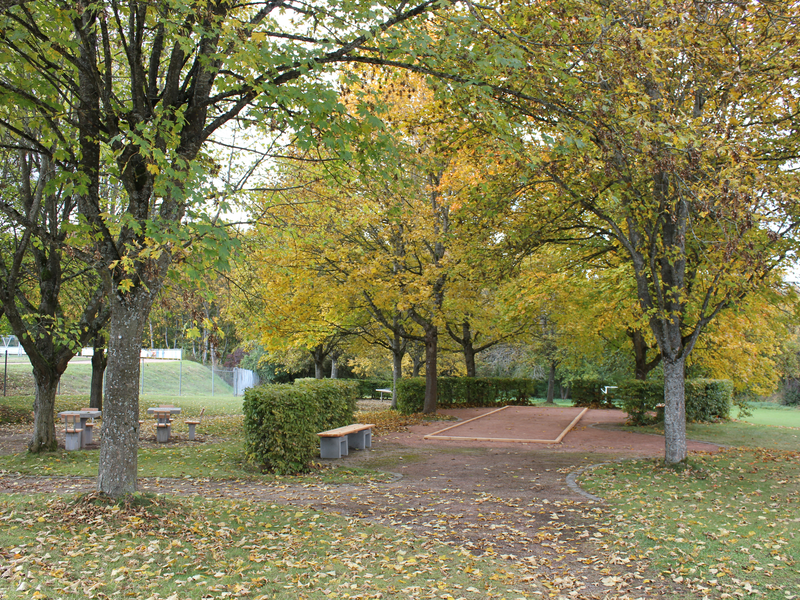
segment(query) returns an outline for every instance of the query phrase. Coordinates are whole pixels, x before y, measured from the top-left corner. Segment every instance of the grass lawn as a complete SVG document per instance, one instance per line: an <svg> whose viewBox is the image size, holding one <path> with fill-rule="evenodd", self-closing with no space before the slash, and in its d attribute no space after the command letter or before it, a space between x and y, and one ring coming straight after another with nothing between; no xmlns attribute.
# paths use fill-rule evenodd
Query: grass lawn
<svg viewBox="0 0 800 600"><path fill-rule="evenodd" d="M646 563L676 583L690 588L696 594L674 597L709 598L754 597L758 598L787 599L800 598L800 452L730 449L718 454L692 455L686 468L675 470L665 468L660 460L631 461L597 468L581 477L581 486L607 500L609 513L605 516L609 525L606 537L615 551Z"/></svg>
<svg viewBox="0 0 800 600"><path fill-rule="evenodd" d="M256 599L437 598L520 598L501 562L488 558L478 559L456 549L425 540L403 530L372 526L360 521L290 507L244 502L177 499L163 496L140 496L130 505L109 504L91 496L76 500L41 497L0 496L0 546L3 550L5 598L159 598L176 600L239 597Z"/></svg>
<svg viewBox="0 0 800 600"><path fill-rule="evenodd" d="M140 363L140 391L143 401L150 396L168 395L177 397L197 395L212 396L233 396L233 389L218 375L212 376L210 368L199 363L187 360L145 360ZM65 395L88 394L90 390L91 374L91 363L89 358L75 357L69 364L61 379L59 393ZM7 365L8 395L26 394L30 395L34 393L34 381L31 371L31 366L27 358L16 358ZM0 385L5 374L0 364Z"/></svg>
<svg viewBox="0 0 800 600"><path fill-rule="evenodd" d="M765 405L755 405L750 409L751 415L745 416L740 416L739 412L735 407L731 414L732 418L738 421L760 425L767 425L796 428L800 429L800 407L793 407L778 405L779 404Z"/></svg>
<svg viewBox="0 0 800 600"><path fill-rule="evenodd" d="M775 406L776 408L757 407L752 410L753 415L744 419L721 423L688 423L686 429L688 439L710 442L728 446L772 449L792 452L800 450L800 409ZM643 427L625 427L626 431L647 432L663 435L663 424Z"/></svg>
<svg viewBox="0 0 800 600"><path fill-rule="evenodd" d="M503 561L489 556L474 558L450 546L440 545L401 527L389 529L309 510L260 503L139 495L130 504L110 505L96 497L10 496L0 496L0 561L7 570L0 598L139 598L171 600L241 597L258 599L376 598L509 599L542 597L506 572ZM676 584L674 599L747 597L781 600L800 599L800 429L737 422L688 425L688 437L738 446L716 454L693 455L687 466L679 470L664 469L660 460L628 461L587 471L581 477L581 486L606 500L597 510L597 556L593 559L620 566L640 578L645 589L654 574ZM357 469L324 470L297 478L278 478L257 472L243 462L241 398L193 395L144 397L141 403L142 419L148 406L164 403L180 405L187 416L206 408L202 431L226 442L139 450L139 476L251 480L281 484L346 483L353 486L379 483L385 475ZM39 455L0 456L0 471L40 475L97 475L97 452L61 452ZM58 396L57 410L85 406L86 396ZM1 403L30 410L31 397L14 397ZM616 580L610 575L603 580L612 598ZM389 414L376 420L391 428Z"/></svg>

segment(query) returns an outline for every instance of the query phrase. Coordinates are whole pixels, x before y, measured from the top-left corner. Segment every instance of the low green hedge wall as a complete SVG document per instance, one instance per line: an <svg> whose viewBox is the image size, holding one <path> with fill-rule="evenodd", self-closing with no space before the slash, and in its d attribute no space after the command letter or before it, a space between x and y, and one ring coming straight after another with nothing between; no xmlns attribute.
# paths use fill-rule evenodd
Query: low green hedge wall
<svg viewBox="0 0 800 600"><path fill-rule="evenodd" d="M323 379L306 378L295 380L294 386L299 388L308 389L313 393L318 414L317 427L317 432L354 423L354 414L357 408L358 392L358 385L355 380L343 379Z"/></svg>
<svg viewBox="0 0 800 600"><path fill-rule="evenodd" d="M522 405L527 404L534 398L542 383L536 380L517 378L473 378L461 377L457 378L442 377L438 379L438 408L500 406L512 404ZM398 381L397 392L397 409L404 414L409 414L422 411L424 406L425 378L404 378Z"/></svg>
<svg viewBox="0 0 800 600"><path fill-rule="evenodd" d="M293 384L267 384L246 390L243 403L245 439L245 453L248 459L258 465L264 470L284 475L307 471L318 452L319 444L318 432L353 423L357 397L357 386L345 380L298 380Z"/></svg>
<svg viewBox="0 0 800 600"><path fill-rule="evenodd" d="M622 408L628 415L628 423L634 425L644 425L654 421L653 414L663 419L663 411L657 410L657 405L664 403L664 382L655 380L651 381L629 380L619 384L616 394L622 401Z"/></svg>
<svg viewBox="0 0 800 600"><path fill-rule="evenodd" d="M376 389L392 389L393 384L391 379L382 379L373 378L369 379L347 380L345 381L355 381L358 386L358 397L366 399L378 399L382 396ZM384 399L388 396L384 393Z"/></svg>
<svg viewBox="0 0 800 600"><path fill-rule="evenodd" d="M733 396L733 382L729 380L699 379L687 380L685 384L686 404L686 415L687 421L696 422L709 422L729 419Z"/></svg>
<svg viewBox="0 0 800 600"><path fill-rule="evenodd" d="M694 379L685 381L685 396L686 418L688 422L708 422L729 419L733 393L733 383L728 380ZM629 424L642 425L663 420L663 410L656 407L664 402L664 382L659 380L649 381L630 380L620 384L616 394L623 402L623 408L628 414Z"/></svg>

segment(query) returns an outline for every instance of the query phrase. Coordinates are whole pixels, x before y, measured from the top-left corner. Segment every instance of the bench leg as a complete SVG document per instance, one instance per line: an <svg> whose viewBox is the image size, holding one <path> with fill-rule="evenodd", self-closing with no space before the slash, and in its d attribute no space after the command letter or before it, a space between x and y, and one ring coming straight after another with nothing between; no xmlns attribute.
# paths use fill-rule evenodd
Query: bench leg
<svg viewBox="0 0 800 600"><path fill-rule="evenodd" d="M169 430L169 426L165 424L157 424L157 442L164 443L168 441L170 433Z"/></svg>
<svg viewBox="0 0 800 600"><path fill-rule="evenodd" d="M364 450L366 446L366 435L367 431L366 430L357 432L348 435L348 442L349 448L360 450Z"/></svg>
<svg viewBox="0 0 800 600"><path fill-rule="evenodd" d="M78 450L81 448L81 444L83 432L80 428L77 430L71 431L66 433L65 444L65 450L70 451Z"/></svg>
<svg viewBox="0 0 800 600"><path fill-rule="evenodd" d="M83 444L84 446L93 443L93 433L94 423L87 423L84 425Z"/></svg>
<svg viewBox="0 0 800 600"><path fill-rule="evenodd" d="M338 459L347 454L347 436L341 436L343 437L329 438L320 438L320 452L321 458Z"/></svg>
<svg viewBox="0 0 800 600"><path fill-rule="evenodd" d="M190 440L194 440L195 438L195 430L196 424L194 423L188 423L189 430L188 435L188 439Z"/></svg>

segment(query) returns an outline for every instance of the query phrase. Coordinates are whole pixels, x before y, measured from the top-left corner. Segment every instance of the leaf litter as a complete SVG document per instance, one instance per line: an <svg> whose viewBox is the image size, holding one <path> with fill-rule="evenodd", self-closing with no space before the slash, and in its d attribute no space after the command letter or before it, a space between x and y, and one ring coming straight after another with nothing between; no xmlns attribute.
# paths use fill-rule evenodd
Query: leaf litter
<svg viewBox="0 0 800 600"><path fill-rule="evenodd" d="M149 481L147 488L157 492L201 495L190 499L156 495L148 505L104 506L89 496L78 502L7 497L0 506L0 575L7 588L0 598L137 598L179 600L186 598L587 598L800 598L798 575L798 454L729 451L695 458L693 467L682 472L662 470L658 461L633 461L589 471L582 476L583 486L609 502L601 503L538 494L536 473L525 482L533 494L516 495L460 486L457 475L449 485L435 487L394 485L383 482L348 484L293 483L291 479L264 484L247 481L200 479ZM557 466L551 475L563 476L578 469L578 463ZM495 469L517 479L521 474L499 463ZM387 418L389 431L404 427Z"/></svg>

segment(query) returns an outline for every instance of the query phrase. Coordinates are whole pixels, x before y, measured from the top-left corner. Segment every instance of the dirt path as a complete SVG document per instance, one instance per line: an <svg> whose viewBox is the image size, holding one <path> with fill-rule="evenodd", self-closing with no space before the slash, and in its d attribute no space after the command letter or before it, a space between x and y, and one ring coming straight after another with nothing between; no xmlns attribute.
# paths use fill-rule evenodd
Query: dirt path
<svg viewBox="0 0 800 600"><path fill-rule="evenodd" d="M532 588L564 598L671 598L675 590L652 574L645 578L605 545L603 529L609 523L602 501L590 498L575 483L575 475L591 465L633 457L664 455L663 437L614 430L625 418L620 411L589 411L574 430L559 445L522 443L425 440L424 436L450 425L439 422L411 427L407 432L387 434L374 438L371 451L355 452L335 463L379 469L394 474L391 482L364 486L334 485L263 484L244 481L165 479L140 479L140 490L290 504L360 518L463 547L477 555L488 553L503 558ZM95 479L22 477L0 473L0 493L93 492ZM501 431L519 431L520 416L509 410L490 425ZM486 412L486 408L448 411L465 420ZM714 451L716 446L691 442L689 451ZM8 439L0 428L0 451L9 447Z"/></svg>

